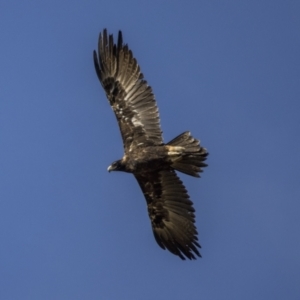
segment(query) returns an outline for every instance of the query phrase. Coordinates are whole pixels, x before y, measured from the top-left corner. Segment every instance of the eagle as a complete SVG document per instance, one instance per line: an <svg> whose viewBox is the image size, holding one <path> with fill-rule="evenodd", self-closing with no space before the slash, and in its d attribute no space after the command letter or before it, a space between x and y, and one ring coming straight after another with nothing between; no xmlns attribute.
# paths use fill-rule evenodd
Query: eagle
<svg viewBox="0 0 300 300"><path fill-rule="evenodd" d="M139 65L128 45L123 43L122 33L120 30L115 44L113 36L108 34L105 28L99 36L98 52L93 52L94 65L99 80L104 90L117 119L123 140L124 154L123 158L114 162L108 167L108 171L121 171L133 174L137 181L145 197L155 240L162 249L166 249L183 260L187 258L191 260L201 256L199 249L198 235L195 223L195 210L185 187L175 171L178 171L199 178L199 173L208 165L204 163L208 154L207 150L200 146L200 141L193 137L188 130L167 143L163 142L158 109L152 89L144 78Z"/></svg>

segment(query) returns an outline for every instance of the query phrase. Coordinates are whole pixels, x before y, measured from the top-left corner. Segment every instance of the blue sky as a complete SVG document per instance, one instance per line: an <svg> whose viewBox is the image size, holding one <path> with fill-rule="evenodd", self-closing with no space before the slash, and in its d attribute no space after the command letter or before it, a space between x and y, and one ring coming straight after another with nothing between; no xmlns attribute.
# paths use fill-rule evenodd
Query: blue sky
<svg viewBox="0 0 300 300"><path fill-rule="evenodd" d="M300 1L101 1L2 1L0 5L0 226L0 299L207 299L299 299L300 293L300 181L300 103ZM107 165L122 156L123 148L117 123L94 71L92 53L96 47L99 32L105 27L115 35L121 29L157 99L165 142L187 129L210 151L209 164L200 180L180 174L195 204L202 258L196 261L183 261L158 247L153 237L143 196L133 176L125 173L107 173Z"/></svg>

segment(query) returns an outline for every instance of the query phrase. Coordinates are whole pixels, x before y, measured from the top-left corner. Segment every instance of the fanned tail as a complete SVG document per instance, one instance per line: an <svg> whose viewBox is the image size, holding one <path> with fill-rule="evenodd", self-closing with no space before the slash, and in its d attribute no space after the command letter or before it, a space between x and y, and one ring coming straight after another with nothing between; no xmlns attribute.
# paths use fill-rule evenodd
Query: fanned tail
<svg viewBox="0 0 300 300"><path fill-rule="evenodd" d="M177 170L188 175L196 177L200 177L199 173L204 171L201 169L207 166L207 164L203 162L207 159L208 153L205 148L200 146L200 141L192 137L190 132L186 131L173 139L166 145L170 147L171 152L173 148L176 153L179 149L180 154L172 159L172 167Z"/></svg>

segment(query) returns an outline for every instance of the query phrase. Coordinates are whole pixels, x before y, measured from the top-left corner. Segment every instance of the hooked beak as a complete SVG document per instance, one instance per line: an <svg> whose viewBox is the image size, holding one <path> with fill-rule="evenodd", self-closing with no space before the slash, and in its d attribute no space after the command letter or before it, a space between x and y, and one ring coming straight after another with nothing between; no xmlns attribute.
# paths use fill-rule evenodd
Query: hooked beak
<svg viewBox="0 0 300 300"><path fill-rule="evenodd" d="M112 170L112 166L110 165L107 169L108 172L111 172Z"/></svg>

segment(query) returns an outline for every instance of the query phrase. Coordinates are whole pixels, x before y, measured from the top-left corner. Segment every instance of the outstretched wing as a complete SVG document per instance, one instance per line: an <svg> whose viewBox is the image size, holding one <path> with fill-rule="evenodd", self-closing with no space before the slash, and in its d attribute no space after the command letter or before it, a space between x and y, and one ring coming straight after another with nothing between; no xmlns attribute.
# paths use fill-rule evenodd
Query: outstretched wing
<svg viewBox="0 0 300 300"><path fill-rule="evenodd" d="M160 128L160 124L158 110L154 96L151 88L144 79L137 62L128 46L123 44L122 33L120 30L117 44L114 44L113 36L108 34L105 28L102 34L100 32L98 47L98 56L94 50L94 62L96 71L99 79L105 91L111 106L114 111L118 121L123 141L125 152L129 150L132 145L158 145L162 144L162 133Z"/></svg>
<svg viewBox="0 0 300 300"><path fill-rule="evenodd" d="M195 225L195 218L193 204L189 197L183 184L176 174L174 170L163 170L158 172L141 175L135 175L147 201L148 211L155 239L161 248L166 249L183 259L187 258L192 259L196 259L195 254L200 257L201 256L197 248L201 248L198 242L197 235L197 231Z"/></svg>

